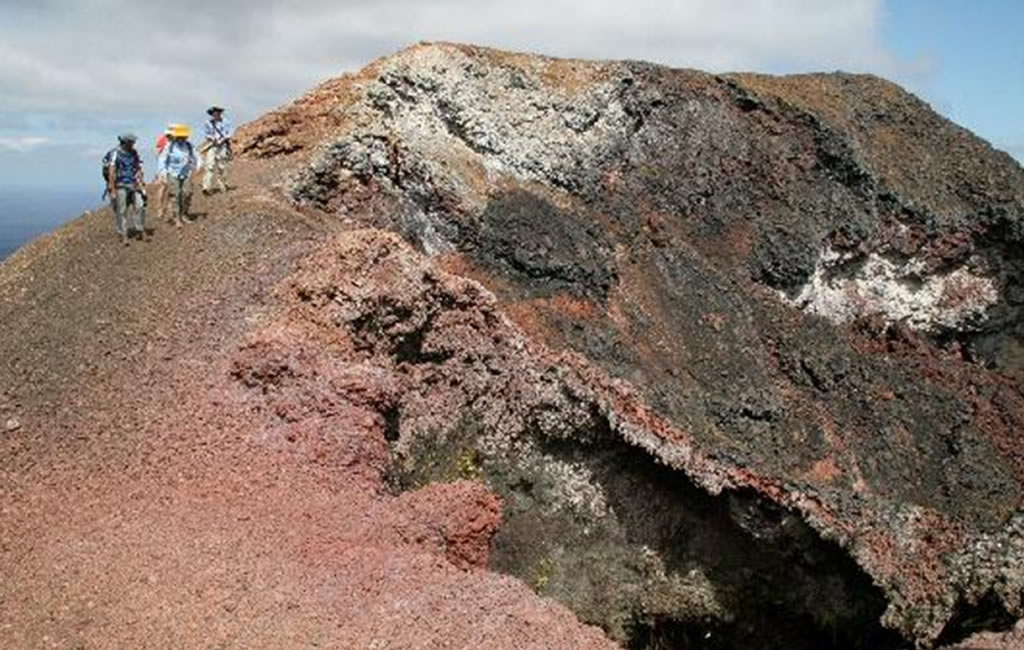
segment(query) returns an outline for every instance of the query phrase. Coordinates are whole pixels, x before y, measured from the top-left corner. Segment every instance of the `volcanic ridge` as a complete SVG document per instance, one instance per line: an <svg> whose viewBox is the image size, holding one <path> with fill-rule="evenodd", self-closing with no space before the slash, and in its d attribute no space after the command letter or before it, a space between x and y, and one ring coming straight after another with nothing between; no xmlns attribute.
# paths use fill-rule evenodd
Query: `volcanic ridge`
<svg viewBox="0 0 1024 650"><path fill-rule="evenodd" d="M333 80L239 130L229 194L200 197L196 222L125 250L115 244L108 210L88 214L19 251L0 266L0 633L4 647L551 648L877 649L1023 646L1024 583L1024 168L890 82L866 75L715 75L642 63L568 60L427 42Z"/></svg>

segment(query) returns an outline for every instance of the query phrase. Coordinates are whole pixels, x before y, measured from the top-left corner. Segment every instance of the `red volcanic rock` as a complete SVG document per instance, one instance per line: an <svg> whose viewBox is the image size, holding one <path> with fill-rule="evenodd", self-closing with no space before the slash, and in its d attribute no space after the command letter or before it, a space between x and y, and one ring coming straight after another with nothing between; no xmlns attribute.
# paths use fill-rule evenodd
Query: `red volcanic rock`
<svg viewBox="0 0 1024 650"><path fill-rule="evenodd" d="M407 540L422 544L431 544L454 565L461 568L485 568L489 566L491 540L498 529L501 519L501 500L479 484L466 481L458 481L450 484L435 484L403 495L395 508L400 512L408 512L409 522L407 526L399 526L400 535Z"/></svg>

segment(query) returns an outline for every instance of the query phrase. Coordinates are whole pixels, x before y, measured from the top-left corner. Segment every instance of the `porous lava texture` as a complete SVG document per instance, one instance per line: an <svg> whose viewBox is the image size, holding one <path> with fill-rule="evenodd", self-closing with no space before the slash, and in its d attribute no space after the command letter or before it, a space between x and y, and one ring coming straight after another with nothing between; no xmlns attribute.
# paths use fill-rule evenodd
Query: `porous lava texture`
<svg viewBox="0 0 1024 650"><path fill-rule="evenodd" d="M287 594L279 632L318 622L316 641L339 647L439 647L880 649L983 643L1014 647L1024 609L1024 169L888 81L860 75L713 75L640 63L561 60L447 44L422 44L330 82L240 130L234 199L215 198L184 244L138 271L154 291L72 298L76 309L129 316L126 335L173 320L181 324L109 370L90 356L111 346L70 326L48 335L30 325L72 307L37 298L44 267L95 249L66 237L35 245L0 267L0 286L15 337L4 338L12 380L0 386L22 428L7 434L15 515L0 541L42 521L33 505L78 491L52 488L85 467L113 465L133 480L175 485L175 475L210 482L211 504L260 503L256 536L234 562L213 555L225 575L252 575ZM107 420L84 423L52 405L62 390L76 395L76 413L139 387L139 377L151 377L129 429L144 420L146 434L57 444L36 431L107 431ZM23 585L55 585L79 556L71 548L4 543L33 561L14 574ZM302 566L266 577L249 560L297 550ZM65 281L100 289L116 281L89 267ZM220 512L186 499L169 516L183 516L189 530L207 530L189 507ZM195 269L196 283L161 283L182 262ZM247 523L219 530L217 540L253 535ZM306 647L304 632L275 638L276 647ZM247 638L219 619L226 645Z"/></svg>

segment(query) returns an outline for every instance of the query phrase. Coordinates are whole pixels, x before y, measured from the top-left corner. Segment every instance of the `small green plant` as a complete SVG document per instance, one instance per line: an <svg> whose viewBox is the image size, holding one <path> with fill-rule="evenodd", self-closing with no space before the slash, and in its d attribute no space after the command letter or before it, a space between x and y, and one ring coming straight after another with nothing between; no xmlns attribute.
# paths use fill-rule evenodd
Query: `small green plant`
<svg viewBox="0 0 1024 650"><path fill-rule="evenodd" d="M532 582L533 589L537 594L542 594L548 585L555 569L555 563L550 557L544 557L539 562L534 572L534 576Z"/></svg>
<svg viewBox="0 0 1024 650"><path fill-rule="evenodd" d="M480 457L476 450L469 448L465 448L459 452L455 460L455 472L458 478L473 480L479 479L483 473Z"/></svg>

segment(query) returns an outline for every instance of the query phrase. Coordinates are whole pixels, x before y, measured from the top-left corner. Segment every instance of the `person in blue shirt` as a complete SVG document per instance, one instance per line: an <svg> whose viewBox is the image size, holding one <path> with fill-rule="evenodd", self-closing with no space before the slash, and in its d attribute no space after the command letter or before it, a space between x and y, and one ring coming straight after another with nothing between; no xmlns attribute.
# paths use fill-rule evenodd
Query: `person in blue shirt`
<svg viewBox="0 0 1024 650"><path fill-rule="evenodd" d="M202 188L204 194L209 194L215 191L228 191L224 180L227 164L231 156L231 142L232 132L230 124L224 117L224 107L214 105L207 110L209 118L205 125L204 134L204 141L200 147L200 151L203 157L202 164L205 169Z"/></svg>
<svg viewBox="0 0 1024 650"><path fill-rule="evenodd" d="M141 158L135 148L136 136L128 132L119 136L119 146L110 152L106 160L107 166L107 191L110 197L115 223L115 229L124 245L128 245L129 235L136 233L140 236L145 232L145 199L143 186L144 180ZM128 219L130 214L134 216L135 228L129 228Z"/></svg>
<svg viewBox="0 0 1024 650"><path fill-rule="evenodd" d="M171 211L168 221L180 227L183 220L188 218L192 194L191 176L199 165L192 145L189 141L190 129L185 125L173 125L170 130L168 142L158 158L158 179L163 186L161 208L161 213L166 214L168 206Z"/></svg>

